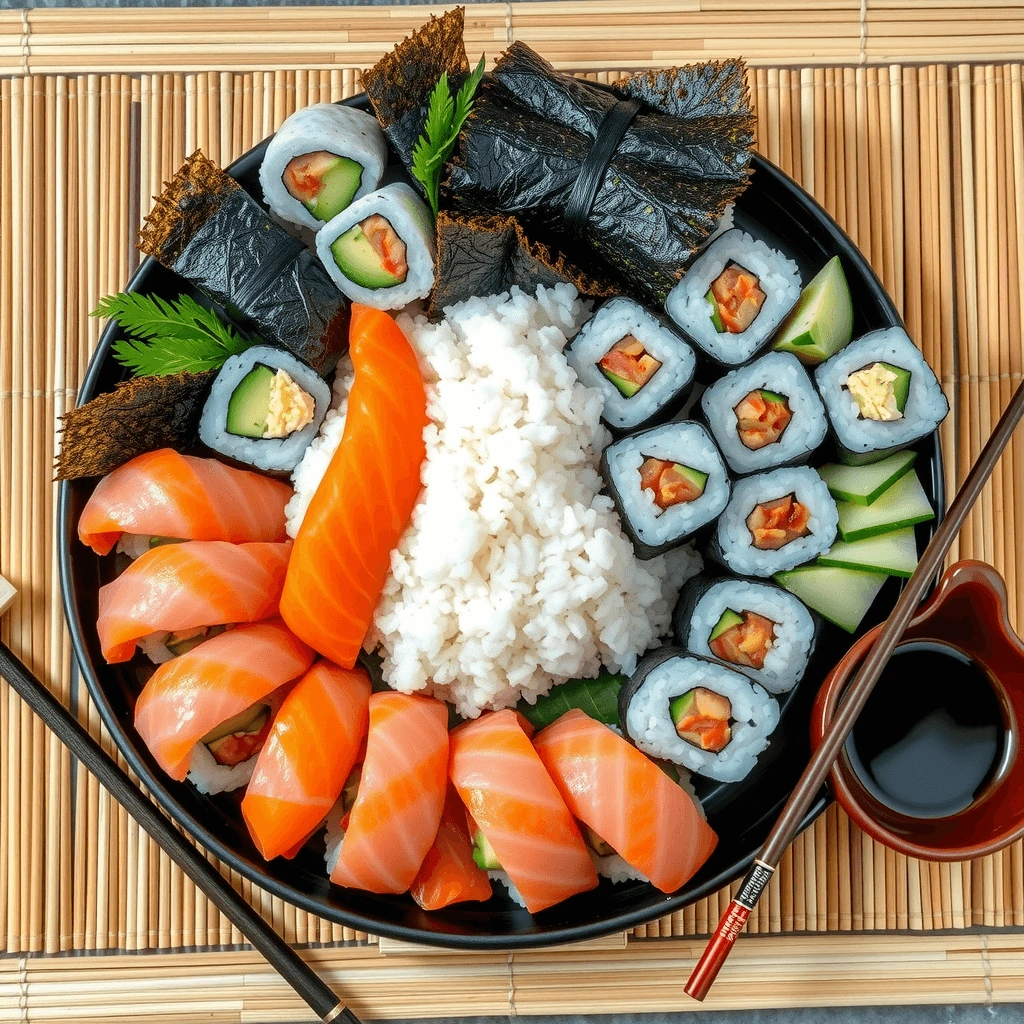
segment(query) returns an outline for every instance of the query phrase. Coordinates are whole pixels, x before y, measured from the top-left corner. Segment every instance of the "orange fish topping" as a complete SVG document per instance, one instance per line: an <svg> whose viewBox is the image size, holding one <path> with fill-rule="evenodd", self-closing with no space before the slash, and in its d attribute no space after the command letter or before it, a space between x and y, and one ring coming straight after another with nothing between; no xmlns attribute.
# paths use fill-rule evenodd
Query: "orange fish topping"
<svg viewBox="0 0 1024 1024"><path fill-rule="evenodd" d="M776 550L798 538L809 535L810 531L808 527L811 512L791 494L780 498L757 505L746 519L746 524L752 535L754 546L761 550Z"/></svg>
<svg viewBox="0 0 1024 1024"><path fill-rule="evenodd" d="M792 418L792 413L786 400L778 401L766 400L761 390L754 390L744 397L734 408L737 421L737 430L740 441L750 450L758 450L779 440Z"/></svg>
<svg viewBox="0 0 1024 1024"><path fill-rule="evenodd" d="M759 280L755 275L736 264L729 264L711 285L711 291L718 307L719 316L725 329L730 333L741 333L746 330L757 316L766 298L765 294L759 287Z"/></svg>
<svg viewBox="0 0 1024 1024"><path fill-rule="evenodd" d="M762 670L767 655L775 638L775 622L754 612L743 611L743 621L731 627L708 644L715 657L734 664Z"/></svg>

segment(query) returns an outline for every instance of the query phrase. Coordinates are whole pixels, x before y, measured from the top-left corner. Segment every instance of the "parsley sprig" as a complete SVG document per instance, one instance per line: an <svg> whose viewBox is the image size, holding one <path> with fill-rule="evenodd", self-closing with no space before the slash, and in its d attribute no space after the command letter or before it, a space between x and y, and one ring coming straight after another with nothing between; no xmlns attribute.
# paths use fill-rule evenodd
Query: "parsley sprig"
<svg viewBox="0 0 1024 1024"><path fill-rule="evenodd" d="M131 338L114 341L113 356L136 376L157 376L219 369L229 356L244 352L253 342L213 312L186 295L180 295L177 300L168 300L155 295L123 292L103 297L98 306L90 315L115 320Z"/></svg>
<svg viewBox="0 0 1024 1024"><path fill-rule="evenodd" d="M442 169L454 149L460 131L473 106L474 95L484 74L484 56L453 98L446 71L441 75L429 98L427 115L423 130L412 151L411 173L423 186L435 217L439 210L439 188Z"/></svg>

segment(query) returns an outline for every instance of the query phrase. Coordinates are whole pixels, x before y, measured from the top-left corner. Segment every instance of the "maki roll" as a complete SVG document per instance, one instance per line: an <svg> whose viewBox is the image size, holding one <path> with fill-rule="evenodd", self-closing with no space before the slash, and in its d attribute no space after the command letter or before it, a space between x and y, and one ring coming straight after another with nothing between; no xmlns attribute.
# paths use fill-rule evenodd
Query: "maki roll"
<svg viewBox="0 0 1024 1024"><path fill-rule="evenodd" d="M694 262L668 296L665 307L670 317L704 353L722 365L737 366L747 361L765 344L800 297L801 279L795 262L738 229L731 229L713 241Z"/></svg>
<svg viewBox="0 0 1024 1024"><path fill-rule="evenodd" d="M640 750L653 757L674 762L694 772L722 782L738 782L750 772L779 721L779 704L760 686L741 673L716 662L669 647L646 656L620 694L620 720L625 733Z"/></svg>
<svg viewBox="0 0 1024 1024"><path fill-rule="evenodd" d="M626 432L647 426L659 419L666 419L682 405L692 386L696 362L692 349L678 335L642 306L628 298L618 297L601 306L580 331L564 354L583 384L599 389L604 397L603 421L614 431Z"/></svg>
<svg viewBox="0 0 1024 1024"><path fill-rule="evenodd" d="M638 557L648 559L678 545L721 513L729 500L730 484L721 456L705 429L694 422L674 422L630 435L615 442L605 450L601 464L602 473Z"/></svg>
<svg viewBox="0 0 1024 1024"><path fill-rule="evenodd" d="M815 373L816 382L826 407L842 461L851 464L874 462L932 433L948 413L948 402L931 368L903 329L896 327L869 333L853 342L822 364Z"/></svg>
<svg viewBox="0 0 1024 1024"><path fill-rule="evenodd" d="M307 366L283 350L266 346L253 346L240 355L229 357L215 379L200 422L200 439L207 447L237 461L266 471L289 472L296 466L318 431L331 402L331 391L327 384Z"/></svg>
<svg viewBox="0 0 1024 1024"><path fill-rule="evenodd" d="M714 659L738 668L773 694L787 692L802 678L818 638L817 621L799 599L772 584L731 577L713 579L698 577L687 584L681 593L673 618L675 638L680 647L694 654Z"/></svg>
<svg viewBox="0 0 1024 1024"><path fill-rule="evenodd" d="M377 309L399 309L414 300L427 297L433 286L435 274L435 249L433 223L429 210L411 187L404 183L394 183L359 199L321 228L316 237L317 253L337 287L352 300Z"/></svg>
<svg viewBox="0 0 1024 1024"><path fill-rule="evenodd" d="M796 357L788 353L772 352L759 358L747 366L731 371L708 388L702 395L701 408L721 452L734 473L745 474L803 461L823 442L827 429L825 409L810 378Z"/></svg>
<svg viewBox="0 0 1024 1024"><path fill-rule="evenodd" d="M814 469L806 467L779 469L745 478L735 483L732 495L718 522L710 553L737 574L767 577L811 560L827 551L836 538L838 518L836 506L825 484Z"/></svg>
<svg viewBox="0 0 1024 1024"><path fill-rule="evenodd" d="M316 230L343 211L352 202L377 188L387 162L387 143L374 117L355 108L331 103L318 103L299 110L287 118L267 146L259 174L265 202L273 213L287 221Z"/></svg>

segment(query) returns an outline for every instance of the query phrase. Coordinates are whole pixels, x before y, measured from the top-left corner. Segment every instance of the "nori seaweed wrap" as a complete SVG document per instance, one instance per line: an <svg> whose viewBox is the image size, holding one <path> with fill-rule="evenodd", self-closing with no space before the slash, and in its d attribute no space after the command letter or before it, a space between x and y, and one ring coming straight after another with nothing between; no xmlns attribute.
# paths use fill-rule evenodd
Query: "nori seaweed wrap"
<svg viewBox="0 0 1024 1024"><path fill-rule="evenodd" d="M524 43L515 42L481 83L444 185L441 205L467 216L498 213L517 216L530 240L540 241L596 278L611 278L622 290L661 304L686 265L715 228L724 210L747 186L754 122L741 60L715 62L629 76L608 88L558 72ZM407 166L424 122L429 93L442 71L448 73L454 87L469 70L462 39L462 9L433 20L364 75L364 85L387 137ZM602 147L614 121L622 132L606 166L590 155ZM583 210L573 230L566 227L568 209ZM580 206L581 176L595 187ZM625 110L621 101L636 101L636 109Z"/></svg>
<svg viewBox="0 0 1024 1024"><path fill-rule="evenodd" d="M61 420L62 432L55 476L61 480L105 475L139 455L165 447L186 451L198 445L198 431L202 408L217 371L197 373L184 372L168 375L139 377L117 385L115 391L102 394L64 415Z"/></svg>
<svg viewBox="0 0 1024 1024"><path fill-rule="evenodd" d="M241 326L258 334L264 342L283 346L323 376L332 370L347 343L348 304L314 254L274 221L238 183L198 151L189 157L160 195L140 235L139 248L194 285L228 312Z"/></svg>

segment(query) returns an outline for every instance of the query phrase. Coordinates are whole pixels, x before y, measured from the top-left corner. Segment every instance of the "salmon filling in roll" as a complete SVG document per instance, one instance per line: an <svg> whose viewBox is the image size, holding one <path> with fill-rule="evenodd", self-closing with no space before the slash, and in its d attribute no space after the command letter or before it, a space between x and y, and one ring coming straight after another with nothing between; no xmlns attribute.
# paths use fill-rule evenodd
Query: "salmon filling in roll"
<svg viewBox="0 0 1024 1024"><path fill-rule="evenodd" d="M616 387L625 398L632 398L647 384L662 365L660 361L646 351L645 346L631 334L627 334L610 348L600 360L598 364L604 374Z"/></svg>
<svg viewBox="0 0 1024 1024"><path fill-rule="evenodd" d="M775 640L775 622L765 616L749 611L737 612L731 609L726 609L710 635L708 645L715 657L733 664L762 670L766 658Z"/></svg>
<svg viewBox="0 0 1024 1024"><path fill-rule="evenodd" d="M663 511L677 504L693 501L702 496L708 478L708 474L684 465L652 457L646 457L640 468L641 487L651 492L658 508Z"/></svg>
<svg viewBox="0 0 1024 1024"><path fill-rule="evenodd" d="M784 396L762 389L749 392L734 408L737 424L737 432L740 440L747 449L756 451L778 441L788 426L793 416L787 400Z"/></svg>
<svg viewBox="0 0 1024 1024"><path fill-rule="evenodd" d="M792 494L771 501L762 503L756 506L746 519L746 524L752 535L754 547L760 550L777 550L794 540L811 534L809 528L810 510L798 501Z"/></svg>
<svg viewBox="0 0 1024 1024"><path fill-rule="evenodd" d="M728 698L704 687L698 687L672 699L669 707L670 715L678 736L702 750L718 753L725 749L732 738L732 706Z"/></svg>
<svg viewBox="0 0 1024 1024"><path fill-rule="evenodd" d="M758 277L736 263L730 263L713 282L710 289L705 297L711 306L711 318L717 333L743 333L753 323L766 299L765 293L760 289Z"/></svg>

